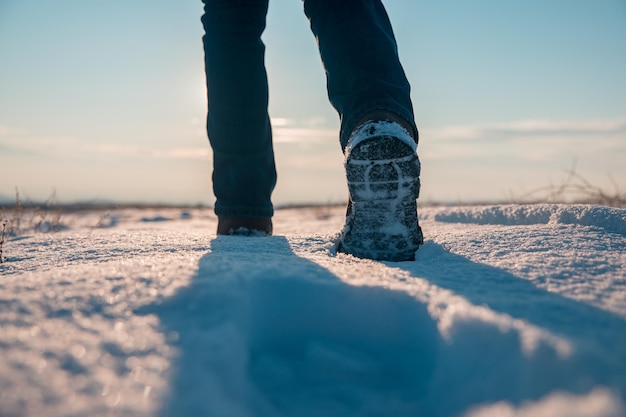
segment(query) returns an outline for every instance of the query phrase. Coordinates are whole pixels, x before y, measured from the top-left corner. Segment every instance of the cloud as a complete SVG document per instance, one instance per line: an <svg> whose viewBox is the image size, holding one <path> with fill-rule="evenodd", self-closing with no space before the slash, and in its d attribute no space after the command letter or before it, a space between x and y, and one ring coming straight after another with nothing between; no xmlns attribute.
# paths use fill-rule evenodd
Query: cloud
<svg viewBox="0 0 626 417"><path fill-rule="evenodd" d="M210 157L211 153L209 148L207 144L207 147L199 148L181 148L165 150L158 150L152 155L157 158L178 159L182 159L205 160Z"/></svg>
<svg viewBox="0 0 626 417"><path fill-rule="evenodd" d="M32 136L4 126L0 126L0 148L15 153L23 153L83 159L90 157L128 157L195 160L209 158L211 153L209 145L198 147L176 148L164 148L114 142L98 142L86 140L81 138L60 136L52 137L42 137ZM274 143L278 145L283 144L319 144L324 143L333 144L338 143L338 129L328 128L295 127L296 121L285 119L278 122L273 131ZM313 119L312 124L318 123ZM302 126L298 121L297 125Z"/></svg>
<svg viewBox="0 0 626 417"><path fill-rule="evenodd" d="M210 155L209 145L196 148L162 148L110 142L109 143L91 142L71 137L44 137L8 136L0 133L0 150L16 154L31 155L41 155L79 159L83 160L90 157L120 157L174 159L207 159Z"/></svg>
<svg viewBox="0 0 626 417"><path fill-rule="evenodd" d="M338 120L330 120L326 117L322 116L312 116L314 117L302 118L272 117L271 120L272 126L275 130L276 128L293 127L314 129L321 128L334 128L339 131Z"/></svg>
<svg viewBox="0 0 626 417"><path fill-rule="evenodd" d="M275 118L271 118L271 124L273 128L289 126L295 124L295 119L277 117Z"/></svg>
<svg viewBox="0 0 626 417"><path fill-rule="evenodd" d="M550 120L533 119L499 123L468 125L458 125L420 129L420 157L425 161L480 163L505 163L505 161L554 163L562 166L564 160L571 160L576 157L580 160L593 160L598 165L607 161L607 170L618 171L612 162L626 154L626 119ZM165 148L114 142L96 142L74 137L34 137L25 131L0 124L0 150L4 153L59 157L85 160L95 158L127 158L189 160L205 160L211 156L210 146ZM310 145L316 148L307 148L307 152L321 152L320 146L338 146L338 128L328 127L310 127L318 123L324 123L324 120L300 120L281 118L274 120L274 142L279 148L283 145Z"/></svg>
<svg viewBox="0 0 626 417"><path fill-rule="evenodd" d="M326 142L338 142L338 137L339 133L337 129L307 128L279 128L274 129L273 136L274 143L303 143Z"/></svg>
<svg viewBox="0 0 626 417"><path fill-rule="evenodd" d="M533 119L514 121L503 123L447 126L439 128L426 129L420 130L421 136L439 140L497 139L502 140L521 137L528 138L544 138L548 136L563 136L567 137L580 136L601 136L626 135L626 118L615 119L563 120Z"/></svg>
<svg viewBox="0 0 626 417"><path fill-rule="evenodd" d="M19 135L25 133L25 129L20 129L5 125L0 125L0 136L17 135Z"/></svg>
<svg viewBox="0 0 626 417"><path fill-rule="evenodd" d="M585 120L527 120L513 121L506 123L448 126L440 128L424 129L420 130L420 156L424 161L437 162L481 164L493 165L498 164L539 164L561 166L567 165L573 160L587 161L599 169L603 165L610 171L617 172L623 170L614 162L626 154L626 119Z"/></svg>
<svg viewBox="0 0 626 417"><path fill-rule="evenodd" d="M328 124L328 120L324 117L323 116L319 116L317 117L313 117L306 119L305 118L302 122L303 125L311 127L317 127L324 126Z"/></svg>

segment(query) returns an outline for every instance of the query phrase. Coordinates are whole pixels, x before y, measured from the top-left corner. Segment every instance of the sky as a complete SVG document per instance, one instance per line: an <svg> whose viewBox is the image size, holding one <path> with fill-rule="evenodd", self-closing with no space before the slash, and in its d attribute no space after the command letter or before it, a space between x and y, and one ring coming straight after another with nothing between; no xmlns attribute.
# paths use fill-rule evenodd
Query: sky
<svg viewBox="0 0 626 417"><path fill-rule="evenodd" d="M609 190L626 187L626 0L529 0L522 2L489 0L461 1L388 0L384 2L394 27L402 63L412 86L412 96L420 137L418 151L422 164L422 202L465 202L516 199L537 188L562 182L572 167L592 183ZM54 192L61 202L106 200L120 202L188 204L212 204L210 149L205 130L206 107L200 1L163 0L103 1L87 0L0 0L0 197L13 199L17 187L22 199L44 200ZM299 0L271 0L267 28L264 34L278 177L274 198L276 204L344 202L347 196L338 136L339 120L327 99L324 71Z"/></svg>

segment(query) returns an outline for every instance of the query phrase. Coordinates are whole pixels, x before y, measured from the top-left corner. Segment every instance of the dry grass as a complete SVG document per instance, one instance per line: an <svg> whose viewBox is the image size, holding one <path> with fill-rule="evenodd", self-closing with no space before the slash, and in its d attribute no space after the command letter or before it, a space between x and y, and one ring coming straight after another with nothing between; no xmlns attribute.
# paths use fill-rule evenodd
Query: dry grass
<svg viewBox="0 0 626 417"><path fill-rule="evenodd" d="M621 208L626 207L626 193L620 190L619 186L614 179L610 177L613 189L608 191L605 189L592 183L576 171L576 164L575 161L571 168L565 171L566 175L565 179L559 184L543 186L530 191L520 196L512 196L511 200L516 203L562 203L595 204Z"/></svg>
<svg viewBox="0 0 626 417"><path fill-rule="evenodd" d="M2 230L0 233L0 263L2 263L7 259L3 254L3 248L5 240L5 235L6 231L7 221L2 221Z"/></svg>
<svg viewBox="0 0 626 417"><path fill-rule="evenodd" d="M4 231L6 236L13 237L17 236L30 232L54 232L59 230L61 224L62 208L58 202L56 196L56 192L53 192L49 198L44 203L40 204L23 203L18 189L16 189L15 198L15 203L13 207L4 207L0 208L0 219L5 225Z"/></svg>

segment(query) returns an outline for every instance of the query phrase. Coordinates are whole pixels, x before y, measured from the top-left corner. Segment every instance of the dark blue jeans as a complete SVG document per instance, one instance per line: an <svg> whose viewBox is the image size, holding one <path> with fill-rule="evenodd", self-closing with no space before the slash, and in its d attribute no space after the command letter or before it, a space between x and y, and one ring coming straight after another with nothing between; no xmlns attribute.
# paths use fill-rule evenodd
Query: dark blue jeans
<svg viewBox="0 0 626 417"><path fill-rule="evenodd" d="M207 131L214 155L213 186L216 197L215 213L219 216L258 217L271 217L273 213L271 197L276 181L276 177L270 120L268 113L268 87L264 61L265 47L261 39L265 24L269 0L203 0L205 12L202 21L205 31L204 41L208 102ZM388 16L380 0L303 0L305 14L318 41L321 57L326 71L329 100L341 117L340 144L344 148L351 132L362 118L373 111L384 110L397 114L411 124L417 137L410 95L410 87L398 58L396 42Z"/></svg>

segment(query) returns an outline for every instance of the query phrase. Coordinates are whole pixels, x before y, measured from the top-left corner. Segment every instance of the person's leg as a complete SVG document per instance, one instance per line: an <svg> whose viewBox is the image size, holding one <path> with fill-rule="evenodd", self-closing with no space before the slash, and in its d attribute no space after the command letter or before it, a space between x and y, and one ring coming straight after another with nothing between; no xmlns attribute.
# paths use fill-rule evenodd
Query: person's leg
<svg viewBox="0 0 626 417"><path fill-rule="evenodd" d="M417 135L410 96L410 86L399 60L397 46L390 21L380 0L304 0L304 10L310 21L312 31L317 39L322 60L326 69L328 93L331 104L335 107L341 118L340 142L344 149L350 135L358 125L369 119L381 118L375 116L388 114L385 118L394 118L406 128L417 142Z"/></svg>
<svg viewBox="0 0 626 417"><path fill-rule="evenodd" d="M304 8L318 42L327 77L329 99L341 117L340 142L345 155L345 166L350 197L345 225L338 242L338 250L358 257L382 260L403 261L414 259L415 252L423 242L423 235L418 223L416 202L420 188L420 165L416 152L418 138L410 95L410 87L399 60L396 42L387 14L380 0L304 0Z"/></svg>
<svg viewBox="0 0 626 417"><path fill-rule="evenodd" d="M276 182L276 174L268 109L268 89L264 58L265 47L260 37L265 27L268 0L203 0L205 13L201 19L205 30L204 42L206 78L208 93L208 106L207 129L214 156L213 167L213 186L216 199L215 211L220 219L228 219L236 227L238 222L231 219L269 219L273 214L271 195ZM229 230L218 230L219 234Z"/></svg>

